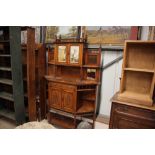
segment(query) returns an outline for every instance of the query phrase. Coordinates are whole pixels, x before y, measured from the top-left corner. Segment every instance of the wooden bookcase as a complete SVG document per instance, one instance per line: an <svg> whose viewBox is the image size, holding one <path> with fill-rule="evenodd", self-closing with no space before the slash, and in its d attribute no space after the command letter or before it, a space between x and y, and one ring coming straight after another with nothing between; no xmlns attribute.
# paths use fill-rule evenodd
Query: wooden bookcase
<svg viewBox="0 0 155 155"><path fill-rule="evenodd" d="M118 96L120 100L127 100L136 104L142 104L148 106L152 106L153 102L153 95L155 80L155 42L153 41L126 41L125 44L124 55L122 71L122 76L121 83L120 92Z"/></svg>
<svg viewBox="0 0 155 155"><path fill-rule="evenodd" d="M1 32L0 39L0 115L5 117L16 122L18 125L24 123L25 121L25 113L23 89L22 72L22 65L21 44L21 29L22 28L13 26L14 27L0 27L0 34Z"/></svg>
<svg viewBox="0 0 155 155"><path fill-rule="evenodd" d="M83 40L62 40L57 40L54 44L54 50L48 49L48 75L45 77L48 82L48 119L50 123L67 128L76 128L82 117L88 116L91 117L93 126L94 126L95 117L97 89L99 83L100 71L100 50L94 49L94 51L87 48L87 43ZM95 61L94 58L87 60L87 57L94 54L95 52Z"/></svg>

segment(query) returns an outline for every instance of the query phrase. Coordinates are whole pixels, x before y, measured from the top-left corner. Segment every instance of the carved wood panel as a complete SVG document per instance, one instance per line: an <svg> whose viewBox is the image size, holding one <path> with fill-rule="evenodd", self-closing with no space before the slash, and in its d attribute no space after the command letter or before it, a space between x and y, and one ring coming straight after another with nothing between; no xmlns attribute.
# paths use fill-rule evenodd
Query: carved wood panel
<svg viewBox="0 0 155 155"><path fill-rule="evenodd" d="M74 91L66 90L62 90L62 107L65 111L72 112L74 111L75 99L75 95Z"/></svg>
<svg viewBox="0 0 155 155"><path fill-rule="evenodd" d="M134 107L126 105L117 104L113 102L112 104L112 108L110 122L110 128L117 129L144 129L155 128L155 112L154 110L150 110Z"/></svg>
<svg viewBox="0 0 155 155"><path fill-rule="evenodd" d="M49 107L51 107L59 109L61 108L61 89L60 88L56 88L50 87L49 90Z"/></svg>

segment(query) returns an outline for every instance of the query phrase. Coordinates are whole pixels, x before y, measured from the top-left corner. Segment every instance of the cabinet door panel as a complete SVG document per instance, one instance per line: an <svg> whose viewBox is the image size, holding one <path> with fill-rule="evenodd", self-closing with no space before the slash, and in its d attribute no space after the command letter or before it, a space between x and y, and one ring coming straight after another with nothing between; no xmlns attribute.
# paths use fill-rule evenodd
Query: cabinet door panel
<svg viewBox="0 0 155 155"><path fill-rule="evenodd" d="M75 106L75 92L74 91L66 90L62 90L62 106L63 110L64 110L68 112L74 112Z"/></svg>
<svg viewBox="0 0 155 155"><path fill-rule="evenodd" d="M61 108L61 89L59 88L50 87L49 90L49 109L50 107L53 108L51 107L59 109Z"/></svg>

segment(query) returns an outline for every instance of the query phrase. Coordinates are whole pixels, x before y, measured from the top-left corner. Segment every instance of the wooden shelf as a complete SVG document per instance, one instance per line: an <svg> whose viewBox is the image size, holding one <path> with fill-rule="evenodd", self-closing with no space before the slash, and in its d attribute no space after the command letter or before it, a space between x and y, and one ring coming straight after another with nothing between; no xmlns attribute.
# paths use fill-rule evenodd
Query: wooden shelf
<svg viewBox="0 0 155 155"><path fill-rule="evenodd" d="M56 65L55 62L48 62L49 65Z"/></svg>
<svg viewBox="0 0 155 155"><path fill-rule="evenodd" d="M92 65L83 65L84 68L102 68L100 66Z"/></svg>
<svg viewBox="0 0 155 155"><path fill-rule="evenodd" d="M142 72L150 73L154 73L154 70L146 69L132 68L124 68L125 71L129 71Z"/></svg>
<svg viewBox="0 0 155 155"><path fill-rule="evenodd" d="M9 79L0 78L0 83L3 84L12 85L13 83L13 81Z"/></svg>
<svg viewBox="0 0 155 155"><path fill-rule="evenodd" d="M13 96L12 94L5 92L0 92L0 98L14 102L12 101L14 101Z"/></svg>
<svg viewBox="0 0 155 155"><path fill-rule="evenodd" d="M94 105L89 103L83 103L83 105L78 109L76 113L78 114L87 113L93 113L94 111Z"/></svg>
<svg viewBox="0 0 155 155"><path fill-rule="evenodd" d="M128 99L128 101L132 103L133 102L134 103L141 104L145 103L143 104L149 104L153 102L153 101L150 96L148 92L148 94L144 94L135 92L127 91L122 92L124 93L119 94L118 98L123 100L124 98L124 100Z"/></svg>
<svg viewBox="0 0 155 155"><path fill-rule="evenodd" d="M95 102L95 98L82 98L81 100L92 101L90 102Z"/></svg>
<svg viewBox="0 0 155 155"><path fill-rule="evenodd" d="M11 55L9 54L0 54L0 57L9 57L10 59Z"/></svg>
<svg viewBox="0 0 155 155"><path fill-rule="evenodd" d="M67 66L72 67L82 67L82 66L74 64L61 64L52 62L48 62L49 66L50 65L62 66L66 66L69 67Z"/></svg>
<svg viewBox="0 0 155 155"><path fill-rule="evenodd" d="M54 124L55 125L60 126L64 128L71 128L71 129L75 128L74 121L74 119L69 117L64 116L54 113L50 113L51 117L50 115L51 119L50 117L50 123Z"/></svg>
<svg viewBox="0 0 155 155"><path fill-rule="evenodd" d="M15 121L15 112L12 111L7 109L0 109L0 116L3 116L4 117Z"/></svg>
<svg viewBox="0 0 155 155"><path fill-rule="evenodd" d="M0 43L9 43L11 41L9 40L0 40Z"/></svg>
<svg viewBox="0 0 155 155"><path fill-rule="evenodd" d="M11 71L11 68L9 67L0 67L0 70L3 71Z"/></svg>
<svg viewBox="0 0 155 155"><path fill-rule="evenodd" d="M79 92L88 91L94 91L96 89L78 89L77 91Z"/></svg>

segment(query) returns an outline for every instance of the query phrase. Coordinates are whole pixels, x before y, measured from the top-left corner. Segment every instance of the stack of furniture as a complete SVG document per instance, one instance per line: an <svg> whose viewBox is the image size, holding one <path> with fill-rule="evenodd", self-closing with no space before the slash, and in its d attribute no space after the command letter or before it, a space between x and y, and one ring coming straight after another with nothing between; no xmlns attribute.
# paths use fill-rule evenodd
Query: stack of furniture
<svg viewBox="0 0 155 155"><path fill-rule="evenodd" d="M120 91L112 100L112 106L110 124L110 128L155 128L155 112L154 99L155 93L154 95L155 87L155 42L151 41L126 41L125 45L124 54L121 84Z"/></svg>
<svg viewBox="0 0 155 155"><path fill-rule="evenodd" d="M5 117L16 122L18 125L24 123L25 121L25 112L24 101L23 88L22 65L21 44L21 28L19 27L0 27L0 115Z"/></svg>
<svg viewBox="0 0 155 155"><path fill-rule="evenodd" d="M101 51L97 49L88 49L85 41L81 39L73 39L75 40L69 39L62 39L54 41L54 50L49 49L48 54L48 75L45 77L48 82L48 121L53 124L66 128L76 128L78 124L82 119L84 117L91 118L92 127L93 125L94 127L96 104L97 90L100 78L100 63Z"/></svg>

